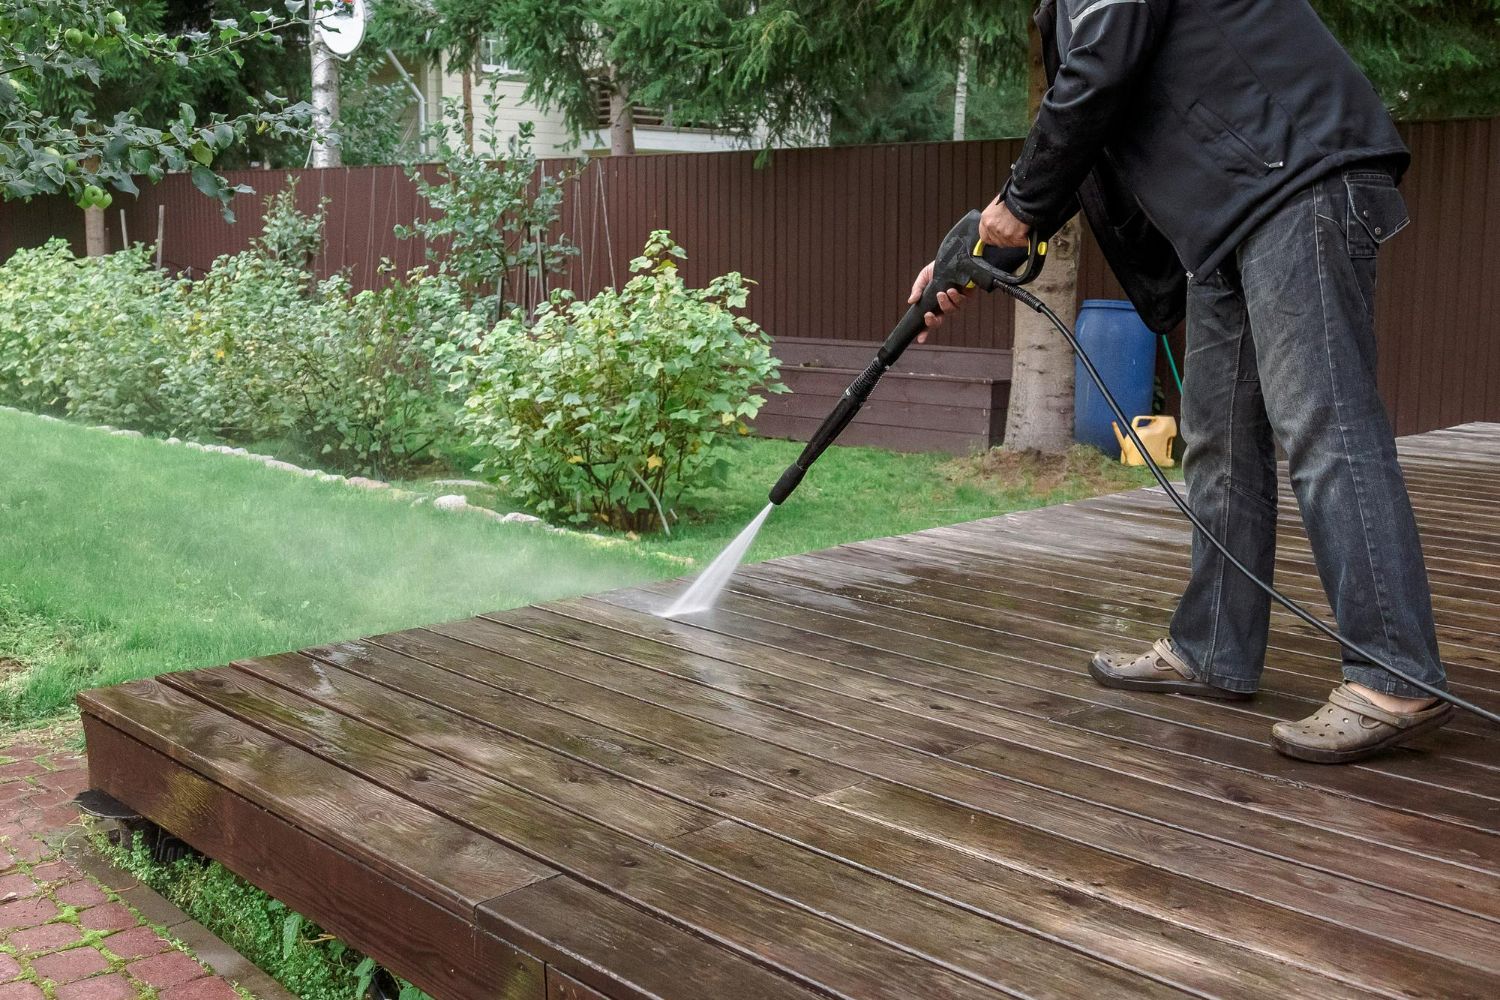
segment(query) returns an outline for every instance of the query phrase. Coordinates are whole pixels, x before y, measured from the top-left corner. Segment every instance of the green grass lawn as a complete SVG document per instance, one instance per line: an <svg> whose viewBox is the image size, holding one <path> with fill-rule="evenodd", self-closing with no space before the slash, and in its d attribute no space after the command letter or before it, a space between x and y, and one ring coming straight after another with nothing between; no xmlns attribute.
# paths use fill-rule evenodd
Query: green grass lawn
<svg viewBox="0 0 1500 1000"><path fill-rule="evenodd" d="M0 410L0 669L13 675L0 684L0 724L35 720L64 710L80 688L429 622L678 574L682 568L643 549L603 548L589 541L407 505L348 486L312 481L240 459L101 433Z"/></svg>
<svg viewBox="0 0 1500 1000"><path fill-rule="evenodd" d="M754 440L736 454L728 484L683 498L673 534L611 544L403 504L383 495L298 477L245 460L96 432L0 409L0 727L28 724L66 712L79 689L374 633L691 572L684 558L703 566L764 505L766 490L801 447L789 442ZM1080 450L1061 463L1039 463L1001 453L965 459L835 447L824 456L792 499L767 524L751 557L764 558L986 516L1143 483L1143 476ZM469 489L471 501L509 509L503 494Z"/></svg>

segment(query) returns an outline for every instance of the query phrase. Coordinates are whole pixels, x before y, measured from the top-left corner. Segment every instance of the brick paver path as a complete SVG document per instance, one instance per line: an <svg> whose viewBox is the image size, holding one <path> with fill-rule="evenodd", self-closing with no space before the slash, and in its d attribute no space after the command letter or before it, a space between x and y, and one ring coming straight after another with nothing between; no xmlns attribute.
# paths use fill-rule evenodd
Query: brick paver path
<svg viewBox="0 0 1500 1000"><path fill-rule="evenodd" d="M0 736L0 1000L235 1000L239 996L231 986L142 922L137 914L63 858L50 846L79 816L70 799L87 785L82 755L63 746L65 735L26 734L6 744Z"/></svg>

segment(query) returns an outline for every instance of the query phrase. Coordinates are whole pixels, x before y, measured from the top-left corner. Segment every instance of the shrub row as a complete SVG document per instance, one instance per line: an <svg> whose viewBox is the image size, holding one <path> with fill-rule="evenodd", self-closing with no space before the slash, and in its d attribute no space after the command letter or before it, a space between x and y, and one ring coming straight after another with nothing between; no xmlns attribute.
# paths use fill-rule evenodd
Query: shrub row
<svg viewBox="0 0 1500 1000"><path fill-rule="evenodd" d="M460 305L452 283L419 272L354 296L341 276L318 282L291 264L253 250L219 259L205 278L195 282L167 279L152 267L145 247L93 258L75 258L62 240L18 252L0 268L0 399L25 408L150 432L243 441L289 438L338 467L380 472L398 471L420 455L451 423L451 407L444 398L445 375L430 364L440 341L474 338L480 321Z"/></svg>
<svg viewBox="0 0 1500 1000"><path fill-rule="evenodd" d="M682 491L718 480L726 467L724 447L737 443L763 402L760 391L782 391L767 335L742 314L750 284L735 272L690 289L678 271L685 252L664 232L653 233L627 284L584 301L559 291L531 318L516 310L488 330L453 279L424 271L386 276L383 288L353 294L342 276L319 281L264 246L221 259L197 282L166 278L152 267L145 247L79 260L61 240L17 253L0 267L0 403L155 433L241 442L289 439L330 467L389 475L407 469L434 446L478 445L481 470L543 517L639 530L667 525Z"/></svg>

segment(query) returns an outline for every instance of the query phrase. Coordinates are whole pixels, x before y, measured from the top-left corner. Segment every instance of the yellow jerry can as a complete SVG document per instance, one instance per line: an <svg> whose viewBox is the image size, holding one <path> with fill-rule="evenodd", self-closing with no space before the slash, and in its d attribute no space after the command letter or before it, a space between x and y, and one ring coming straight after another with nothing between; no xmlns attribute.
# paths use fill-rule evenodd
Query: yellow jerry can
<svg viewBox="0 0 1500 1000"><path fill-rule="evenodd" d="M1175 466L1171 455L1178 428L1175 418L1165 415L1142 415L1134 418L1131 423L1151 456L1163 468ZM1121 463L1130 466L1141 466L1146 463L1128 436L1123 433L1117 421L1112 421L1111 425L1121 449Z"/></svg>

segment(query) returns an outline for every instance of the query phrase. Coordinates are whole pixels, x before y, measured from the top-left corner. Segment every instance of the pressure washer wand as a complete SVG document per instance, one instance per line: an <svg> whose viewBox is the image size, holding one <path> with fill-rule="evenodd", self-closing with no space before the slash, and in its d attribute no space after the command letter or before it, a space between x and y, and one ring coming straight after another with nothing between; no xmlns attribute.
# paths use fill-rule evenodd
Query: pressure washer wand
<svg viewBox="0 0 1500 1000"><path fill-rule="evenodd" d="M856 416L882 377L925 328L925 314L940 312L937 295L944 291L980 288L990 292L998 283L1023 284L1039 274L1046 252L1046 241L1033 235L1029 247L1004 249L985 246L979 236L979 213L976 209L963 217L944 238L934 259L934 273L920 300L904 314L866 369L847 388L831 412L813 434L797 459L785 470L769 494L770 503L780 506L795 490L810 467Z"/></svg>

